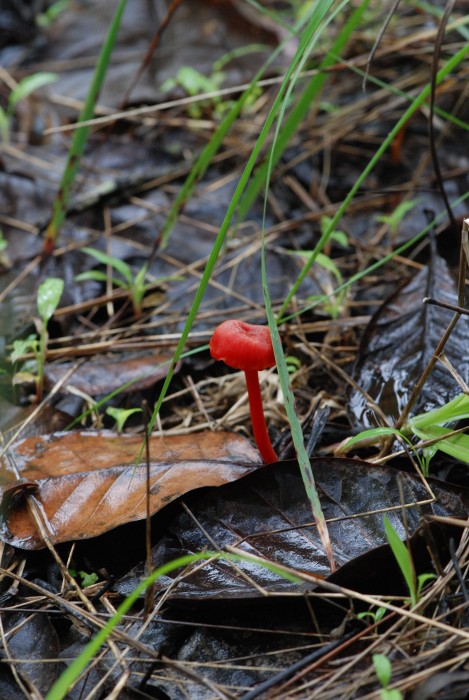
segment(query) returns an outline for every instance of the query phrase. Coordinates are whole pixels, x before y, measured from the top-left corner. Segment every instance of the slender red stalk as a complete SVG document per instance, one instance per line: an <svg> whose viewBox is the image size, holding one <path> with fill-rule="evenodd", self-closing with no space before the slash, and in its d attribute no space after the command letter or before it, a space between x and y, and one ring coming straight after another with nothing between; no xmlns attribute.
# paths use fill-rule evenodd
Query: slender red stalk
<svg viewBox="0 0 469 700"><path fill-rule="evenodd" d="M273 448L271 442L267 429L264 413L261 394L258 374L258 370L245 370L245 375L248 393L253 433L257 446L264 462L269 463L278 461L278 457Z"/></svg>

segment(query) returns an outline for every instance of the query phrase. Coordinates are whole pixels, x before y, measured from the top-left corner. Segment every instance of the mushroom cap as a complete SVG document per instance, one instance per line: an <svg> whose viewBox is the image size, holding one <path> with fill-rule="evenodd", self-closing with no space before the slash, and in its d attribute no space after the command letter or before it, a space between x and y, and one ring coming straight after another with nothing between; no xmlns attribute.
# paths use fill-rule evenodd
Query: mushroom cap
<svg viewBox="0 0 469 700"><path fill-rule="evenodd" d="M260 371L275 366L275 359L269 327L250 324L239 320L228 320L221 323L216 329L210 341L210 354L217 360L223 361L229 366L235 369Z"/></svg>

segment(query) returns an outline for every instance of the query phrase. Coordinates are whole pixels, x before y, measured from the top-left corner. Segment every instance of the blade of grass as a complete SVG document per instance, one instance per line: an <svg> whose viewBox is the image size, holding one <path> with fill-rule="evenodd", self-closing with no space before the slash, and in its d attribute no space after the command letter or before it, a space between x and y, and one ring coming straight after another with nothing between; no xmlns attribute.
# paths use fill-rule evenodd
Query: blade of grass
<svg viewBox="0 0 469 700"><path fill-rule="evenodd" d="M128 264L118 258L109 255L97 249L87 247L83 247L82 252L86 253L104 265L110 266L120 273L128 286L132 286L133 280L132 270ZM80 273L80 275L88 274L86 273ZM85 279L82 275L81 279Z"/></svg>
<svg viewBox="0 0 469 700"><path fill-rule="evenodd" d="M451 430L442 426L436 425L431 425L424 429L415 428L414 433L422 440L426 442L433 441L437 448L441 451L464 463L469 464L469 435L462 433L457 435L453 434Z"/></svg>
<svg viewBox="0 0 469 700"><path fill-rule="evenodd" d="M383 520L386 536L394 556L398 564L402 574L406 582L409 592L412 606L417 605L417 589L415 573L412 561L408 550L406 546L399 537L392 525L388 517L384 514Z"/></svg>
<svg viewBox="0 0 469 700"><path fill-rule="evenodd" d="M406 100L407 102L412 103L415 98L415 96L399 88L392 84L386 82L372 74L368 74L366 77L366 82L372 84ZM467 131L469 131L469 124L439 107L435 105L435 114L454 125ZM364 79L366 74L365 71L358 66L354 65L353 62L342 59L342 62L346 64L347 68ZM334 57L339 60L339 55ZM469 22L469 16L466 21Z"/></svg>
<svg viewBox="0 0 469 700"><path fill-rule="evenodd" d="M119 606L116 612L95 636L88 643L80 654L61 675L47 693L45 700L62 700L66 697L69 690L89 663L95 656L125 615L137 601L141 595L161 577L166 575L175 570L203 560L223 560L235 562L247 561L252 563L252 557L216 552L204 552L199 554L186 555L165 564L154 570L151 575L144 579L134 590ZM300 579L269 562L259 561L258 564L262 567L277 574L282 577L295 583L301 583Z"/></svg>
<svg viewBox="0 0 469 700"><path fill-rule="evenodd" d="M294 398L291 388L290 378L274 313L272 307L267 283L264 250L262 256L262 280L267 317L272 339L279 379L284 398L286 411L291 430L292 438L295 449L302 478L307 496L309 500L320 538L332 572L336 569L331 542L316 486L312 466L304 444L304 439L300 421L295 409Z"/></svg>
<svg viewBox="0 0 469 700"><path fill-rule="evenodd" d="M369 0L364 0L353 12L338 35L331 49L320 64L319 69L325 71L314 76L304 90L300 98L290 113L271 150L270 159L260 166L253 178L240 203L238 214L240 220L244 219L264 185L266 181L270 161L270 168L274 167L284 152L288 144L298 129L300 124L305 118L313 103L321 91L329 75L325 70L341 60L339 55L345 47L352 33L358 25L365 11L369 4Z"/></svg>
<svg viewBox="0 0 469 700"><path fill-rule="evenodd" d="M259 70L247 88L231 108L218 127L209 142L204 148L192 167L190 172L172 205L162 229L160 245L163 249L167 245L170 235L182 206L186 203L197 183L201 178L217 153L227 134L254 90L256 89L258 82L268 67L283 49L283 41Z"/></svg>
<svg viewBox="0 0 469 700"><path fill-rule="evenodd" d="M363 170L341 205L320 238L309 259L295 281L278 314L278 322L284 320L285 312L298 289L330 237L347 208L364 181L401 129L415 112L421 107L430 94L431 85L427 84L421 91L394 126ZM469 53L469 44L466 44L450 58L437 74L435 84L439 85L449 73L457 67Z"/></svg>
<svg viewBox="0 0 469 700"><path fill-rule="evenodd" d="M236 102L224 118L212 137L196 161L175 200L171 207L161 233L161 247L166 246L180 210L189 197L197 182L203 175L223 141L227 133L255 88L258 82L269 66L284 48L285 40L275 50L253 78L248 88ZM292 33L297 33L299 26Z"/></svg>
<svg viewBox="0 0 469 700"><path fill-rule="evenodd" d="M413 417L409 420L409 424L412 430L418 429L425 430L432 425L461 420L469 417L469 397L465 394L461 394L456 397L439 408L431 410Z"/></svg>
<svg viewBox="0 0 469 700"><path fill-rule="evenodd" d="M326 15L334 0L319 0L316 5L305 29L300 44L280 86L277 96L267 116L258 138L238 183L208 259L196 293L189 312L166 377L155 405L149 427L152 430L173 377L175 367L183 352L187 338L191 329L220 253L235 212L262 147L269 132L282 101L283 96L296 67L301 59L306 48Z"/></svg>
<svg viewBox="0 0 469 700"><path fill-rule="evenodd" d="M267 194L279 142L282 132L281 126L289 99L303 67L322 31L340 11L346 5L345 0L330 13L328 17L324 14L300 56L280 107L272 146L267 163L266 178L266 195L264 199L262 230L261 261L261 276L267 317L272 339L281 388L284 396L285 406L300 470L307 496L309 500L320 538L332 572L336 569L331 541L317 490L310 460L304 444L304 438L300 422L295 409L294 398L290 383L290 378L271 302L266 270L265 247L265 226L267 207Z"/></svg>
<svg viewBox="0 0 469 700"><path fill-rule="evenodd" d="M76 177L79 167L81 158L89 135L90 127L83 126L74 131L59 189L53 204L52 217L46 229L43 251L43 255L49 255L53 252L59 232L65 218L71 189ZM104 80L120 26L127 0L120 0L114 15L96 65L91 84L82 110L77 121L84 121L93 118L95 105Z"/></svg>
<svg viewBox="0 0 469 700"><path fill-rule="evenodd" d="M349 279L326 294L317 297L313 302L290 314L282 317L281 321L286 322L300 315L321 305L330 297L336 295L354 284L367 275L383 266L397 256L400 255L413 246L420 240L430 231L434 229L437 225L441 223L446 215L446 209L443 209L419 232L413 237L393 251L361 271L352 275ZM469 198L469 192L465 192L462 196L451 202L452 207L457 206Z"/></svg>

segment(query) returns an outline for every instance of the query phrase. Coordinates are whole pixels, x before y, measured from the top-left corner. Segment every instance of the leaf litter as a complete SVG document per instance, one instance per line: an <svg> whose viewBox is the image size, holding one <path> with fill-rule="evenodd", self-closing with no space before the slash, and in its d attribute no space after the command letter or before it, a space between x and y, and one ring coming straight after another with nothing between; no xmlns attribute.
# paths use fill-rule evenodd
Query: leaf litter
<svg viewBox="0 0 469 700"><path fill-rule="evenodd" d="M44 548L45 544L26 504L11 504L5 509L5 493L11 493L10 480L18 474L34 489L34 496L38 501L47 526L50 540L53 544L97 536L124 523L146 518L147 469L145 463L138 461L143 445L141 436L117 435L113 433L69 432L29 438L11 446L1 470L4 482L0 489L3 498L2 519L0 538L12 545L26 549ZM261 462L257 452L245 438L229 433L207 433L198 433L196 438L189 436L150 437L149 444L151 459L149 466L150 509L151 514L190 490L207 486L216 486L238 478Z"/></svg>
<svg viewBox="0 0 469 700"><path fill-rule="evenodd" d="M357 424L367 428L379 425L383 414L391 424L397 420L409 400L411 390L420 377L441 337L441 333L451 318L451 313L441 307L422 304L423 297L435 297L448 304L457 305L457 293L456 282L445 261L439 254L435 254L430 264L424 266L404 285L381 305L370 321L362 337L358 355L354 378L359 389L351 392L349 408L352 417ZM462 392L447 369L438 362L432 373L431 380L424 387L412 412L421 413L439 407ZM463 317L454 330L445 346L445 354L463 382L469 382L469 356L460 350L469 344L469 320ZM382 411L378 417L367 401L368 396Z"/></svg>
<svg viewBox="0 0 469 700"><path fill-rule="evenodd" d="M269 87L242 117L180 213L166 248L158 247L158 235L183 180L217 124L216 105L205 100L198 118L182 107L127 118L91 135L56 255L19 276L41 249L40 233L49 216L70 138L59 132L45 136L42 129L76 120L77 101L85 96L111 8L97 2L93 13L75 2L44 33L23 3L7 3L10 22L1 44L3 67L19 79L32 68L59 73L59 81L19 104L9 144L2 148L1 224L9 255L1 256L1 333L7 344L35 329L31 318L37 287L45 275L65 278L64 300L49 329L48 364L50 407L30 407L28 395L10 392L11 365L2 362L2 415L16 420L27 413L27 425L2 458L15 466L4 486L3 531L6 542L39 544L27 504L42 502L49 521L61 532L46 498L49 487L69 492L77 510L56 541L73 569L94 569L100 582L87 588L88 602L106 586L98 610L113 611L116 593L126 594L144 573L128 519L145 517L143 482L136 479L135 457L143 435L95 433L100 399L118 388L112 404L129 410L155 401L161 377L156 366L145 382L124 393L116 385L139 374L134 353L173 350L243 165L274 91ZM426 293L455 302L455 285L447 265L455 262L448 238L433 262L415 242L402 257L363 277L334 305L318 302L322 292L385 256L394 244L409 241L442 206L427 165L426 116L416 113L390 154L379 163L340 223L348 245L330 244L326 251L336 267L313 269L299 289L294 309L312 308L281 326L298 412L307 425L318 401L329 407L329 418L316 445L314 462L340 565L335 580L327 571L294 462L260 469L256 451L241 435L249 435L248 413L238 375L222 373L200 349L218 321L240 316L251 322L264 322L259 240L263 209L256 203L247 219L231 231L187 345L198 352L184 359L159 419L165 439L184 445L183 454L168 454L150 468L169 479L168 507L154 498L153 556L155 565L183 553L234 545L300 571L312 571L349 589L371 591L377 603L407 594L384 538L380 508L387 510L402 540L409 536L419 572L442 572L425 601L429 616L455 594L459 596L458 568L467 564L467 533L448 566L462 528L444 523L467 517L465 492L448 484L428 482L437 499L432 503L424 481L413 475L410 457L394 462L395 468L356 460L329 458L335 446L356 427L376 420L362 393L366 392L387 420L395 420L449 319L448 312L420 304ZM119 643L123 654L136 654L126 685L160 697L237 696L323 647L350 617L354 636L365 630L350 607L361 603L353 597L329 598L319 584L297 587L250 564L233 568L218 561L160 581L156 605L146 628L133 618ZM266 260L274 305L281 305L304 262L290 252L311 250L321 234L321 217L334 215L379 140L398 119L406 99L369 83L363 94L360 79L335 65L324 99L290 145L272 178L266 222ZM209 76L214 60L250 40L274 46L285 31L242 2L197 6L182 2L162 39L157 69L144 71L130 93L132 107L182 96L180 85L164 96L158 88L188 63ZM36 603L27 587L37 580L45 604L33 618L19 621L34 640L37 626L58 628L62 658L68 664L87 642L81 615L70 611L60 593L65 571L60 568L48 580L46 551L23 552L4 543L2 565L22 578L19 596L11 592L11 579L4 573L4 593L25 608ZM397 41L391 32L375 55L369 81L378 76L398 91L418 89L428 80L428 64L414 48L427 45L431 18L406 17ZM148 3L130 3L119 46L96 113L113 115L140 64L158 20L149 26ZM280 693L298 697L357 697L377 691L373 673L363 660L359 637L348 652L356 655L338 671L333 659ZM110 282L76 283L75 276L97 264L79 251L82 246L93 246L128 263L136 275L145 261L155 289L138 320ZM403 615L387 647L386 629L380 627L382 651L390 656L398 688L418 690L423 678L414 671L413 630ZM468 193L467 162L457 137L446 131L441 152L448 174L445 183L453 199ZM96 475L106 492L134 483L141 508L113 508L122 496L86 530L83 506L97 506ZM127 672L125 661L110 650L72 693L74 698L103 681L111 692ZM54 664L19 665L19 682L35 684L45 694L58 673L58 649L38 646L36 660L53 656ZM461 388L446 370L437 366L424 388L417 411L443 404ZM288 443L288 430L275 372L262 378L270 430ZM459 378L467 382L467 322L458 324L445 350ZM249 80L262 52L236 57L225 69L227 86ZM428 656L430 645L442 642L437 660L446 668L456 669L468 642L461 636L457 655L445 652L446 636L417 645ZM393 213L406 192L418 202L395 229L376 217ZM451 81L440 86L438 107L458 110L459 89ZM86 399L67 395L67 377L78 357L84 360L69 382L98 403L85 416ZM238 433L241 453L222 455L235 436L213 431L216 420ZM347 49L359 66L366 64L365 33ZM54 420L81 422L88 432L53 433ZM1 681L8 697L16 693L17 676L3 665ZM77 463L90 475L89 503L77 497L87 484ZM418 556L425 531L433 561ZM16 519L26 527L14 542L9 527ZM83 451L84 438L97 441L89 455ZM201 443L214 451L195 460ZM413 280L402 288L403 269L410 270ZM75 448L61 453L58 445L70 439ZM29 652L12 644L13 657ZM429 532L421 523L421 515L433 523ZM113 565L124 578L113 583ZM291 55L294 37L280 56ZM433 676L431 660L422 675ZM402 509L402 500L421 504Z"/></svg>

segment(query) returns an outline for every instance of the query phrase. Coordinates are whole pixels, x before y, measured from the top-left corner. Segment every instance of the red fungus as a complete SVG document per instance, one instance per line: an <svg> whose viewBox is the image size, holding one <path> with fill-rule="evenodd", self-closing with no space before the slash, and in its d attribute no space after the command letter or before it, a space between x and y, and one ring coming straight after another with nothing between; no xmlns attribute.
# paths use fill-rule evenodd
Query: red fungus
<svg viewBox="0 0 469 700"><path fill-rule="evenodd" d="M258 371L275 366L275 361L270 332L268 327L254 325L238 320L227 320L219 325L215 331L210 342L210 353L215 359L223 361L229 366L235 369L244 370L246 380L254 438L264 462L268 463L279 460L272 446L265 421L259 382Z"/></svg>

